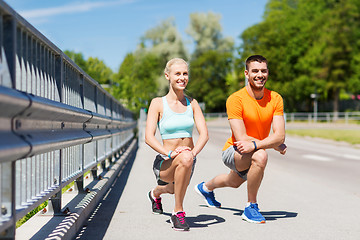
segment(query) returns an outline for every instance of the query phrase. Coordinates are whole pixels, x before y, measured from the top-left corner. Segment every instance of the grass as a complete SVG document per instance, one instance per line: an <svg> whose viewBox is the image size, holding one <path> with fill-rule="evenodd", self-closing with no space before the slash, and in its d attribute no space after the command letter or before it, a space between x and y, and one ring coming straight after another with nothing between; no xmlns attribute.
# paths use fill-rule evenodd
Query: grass
<svg viewBox="0 0 360 240"><path fill-rule="evenodd" d="M333 140L338 141L343 141L352 144L360 144L360 130L358 129L289 129L291 130L286 130L286 134L290 135L305 136L315 137Z"/></svg>
<svg viewBox="0 0 360 240"><path fill-rule="evenodd" d="M45 202L41 204L37 207L31 211L23 217L16 222L16 228L20 227L23 224L27 221L33 216L44 208L48 205L48 201L45 201Z"/></svg>

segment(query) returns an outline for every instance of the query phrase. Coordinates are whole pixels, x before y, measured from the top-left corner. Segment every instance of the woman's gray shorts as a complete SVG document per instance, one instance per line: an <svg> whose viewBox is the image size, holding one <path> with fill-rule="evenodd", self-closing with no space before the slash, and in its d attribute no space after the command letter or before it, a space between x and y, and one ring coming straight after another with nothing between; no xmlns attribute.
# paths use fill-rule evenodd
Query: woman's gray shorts
<svg viewBox="0 0 360 240"><path fill-rule="evenodd" d="M225 165L238 174L242 179L247 180L247 174L249 170L249 169L239 172L236 168L235 164L234 155L236 150L237 150L236 146L231 146L222 152L222 159Z"/></svg>
<svg viewBox="0 0 360 240"><path fill-rule="evenodd" d="M155 159L153 165L153 171L155 175L158 185L167 185L168 183L160 179L160 172L161 166L163 162L168 156L162 154L158 154ZM191 177L193 174L194 170L196 161L196 157L194 157L193 162L192 170L191 173Z"/></svg>

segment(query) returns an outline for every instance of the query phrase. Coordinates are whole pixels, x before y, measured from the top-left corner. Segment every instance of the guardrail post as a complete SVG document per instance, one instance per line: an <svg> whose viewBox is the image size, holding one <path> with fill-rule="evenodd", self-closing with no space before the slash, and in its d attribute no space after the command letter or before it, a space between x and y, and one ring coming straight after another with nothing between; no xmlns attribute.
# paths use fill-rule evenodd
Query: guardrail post
<svg viewBox="0 0 360 240"><path fill-rule="evenodd" d="M330 113L326 113L326 117L328 124L331 120Z"/></svg>
<svg viewBox="0 0 360 240"><path fill-rule="evenodd" d="M63 86L64 76L64 72L63 59L61 55L56 55L55 58L55 82L57 87L56 88L58 92L59 100L59 102L63 102L64 100Z"/></svg>
<svg viewBox="0 0 360 240"><path fill-rule="evenodd" d="M16 23L14 17L7 15L6 14L3 18L3 22L4 26L3 30L4 32L3 41L5 53L6 60L8 65L11 81L11 86L5 85L6 86L10 88L15 88L16 75Z"/></svg>
<svg viewBox="0 0 360 240"><path fill-rule="evenodd" d="M105 160L101 162L101 167L104 172L106 169L106 160L108 159L105 159Z"/></svg>
<svg viewBox="0 0 360 240"><path fill-rule="evenodd" d="M79 176L81 177L76 178L76 180L74 182L74 190L78 192L79 193L83 193L85 192L84 187L84 175ZM84 171L85 160L85 156L84 147L85 146L81 145L81 170Z"/></svg>
<svg viewBox="0 0 360 240"><path fill-rule="evenodd" d="M62 190L62 177L63 177L62 173L62 169L63 155L63 149L60 150L59 163L59 180L55 179L54 180L54 184L58 184L60 186L60 190L57 192L52 196L50 198L48 202L48 213L46 214L59 215L61 214L61 210Z"/></svg>
<svg viewBox="0 0 360 240"><path fill-rule="evenodd" d="M1 194L3 199L0 199L1 205L1 215L7 217L5 216L11 217L12 225L4 231L0 233L0 239L15 239L15 227L16 229L15 214L16 213L15 208L15 162L5 162L1 164L1 178L0 183L2 183L2 190Z"/></svg>
<svg viewBox="0 0 360 240"><path fill-rule="evenodd" d="M84 186L84 177L83 175L79 177L75 180L75 182L74 187L75 191L78 191L78 193L85 193Z"/></svg>
<svg viewBox="0 0 360 240"><path fill-rule="evenodd" d="M114 161L114 156L113 155L108 158L109 164L109 168L113 165Z"/></svg>
<svg viewBox="0 0 360 240"><path fill-rule="evenodd" d="M94 180L97 179L97 166L95 166L95 167L91 169L91 174Z"/></svg>
<svg viewBox="0 0 360 240"><path fill-rule="evenodd" d="M349 112L345 112L345 123L348 124L349 116Z"/></svg>
<svg viewBox="0 0 360 240"><path fill-rule="evenodd" d="M48 214L59 215L61 214L61 199L62 195L61 190L58 192L49 199L48 206Z"/></svg>

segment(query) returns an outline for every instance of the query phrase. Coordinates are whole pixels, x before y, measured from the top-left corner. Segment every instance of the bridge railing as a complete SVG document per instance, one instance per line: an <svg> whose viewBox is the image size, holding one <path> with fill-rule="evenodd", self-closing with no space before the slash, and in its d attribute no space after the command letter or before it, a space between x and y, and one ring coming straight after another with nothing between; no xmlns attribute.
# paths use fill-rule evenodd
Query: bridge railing
<svg viewBox="0 0 360 240"><path fill-rule="evenodd" d="M84 174L90 171L96 178L96 170L99 165L105 168L106 159L112 162L120 156L134 136L134 130L136 123L131 112L126 109L94 80L81 69L58 48L4 2L0 0L0 208L0 238L15 238L15 222L43 202L49 199L50 210L55 214L61 214L61 189L65 186L74 181L81 192L83 188Z"/></svg>
<svg viewBox="0 0 360 240"><path fill-rule="evenodd" d="M319 122L324 122L328 123L341 121L345 123L346 124L353 122L359 122L360 120L360 113L359 111L355 111L353 112L320 112L316 113L312 112L303 112L289 113L285 113L285 120L288 122L295 122L295 121L312 123ZM227 118L227 114L225 112L221 112L219 113L206 113L203 115L207 118Z"/></svg>

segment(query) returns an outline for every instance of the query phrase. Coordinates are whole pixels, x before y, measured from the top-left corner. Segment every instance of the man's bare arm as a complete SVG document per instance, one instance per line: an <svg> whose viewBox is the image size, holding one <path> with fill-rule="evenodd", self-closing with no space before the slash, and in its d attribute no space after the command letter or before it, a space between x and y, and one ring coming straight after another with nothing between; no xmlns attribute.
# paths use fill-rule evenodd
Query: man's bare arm
<svg viewBox="0 0 360 240"><path fill-rule="evenodd" d="M284 143L285 139L285 122L283 116L273 116L273 133L266 138L261 140L251 137L246 134L246 129L243 120L239 119L229 119L230 126L234 134L236 140L235 144L241 153L248 153L255 150L262 148L263 149L267 149L274 148L277 152L278 150L281 154L285 154L287 148Z"/></svg>

